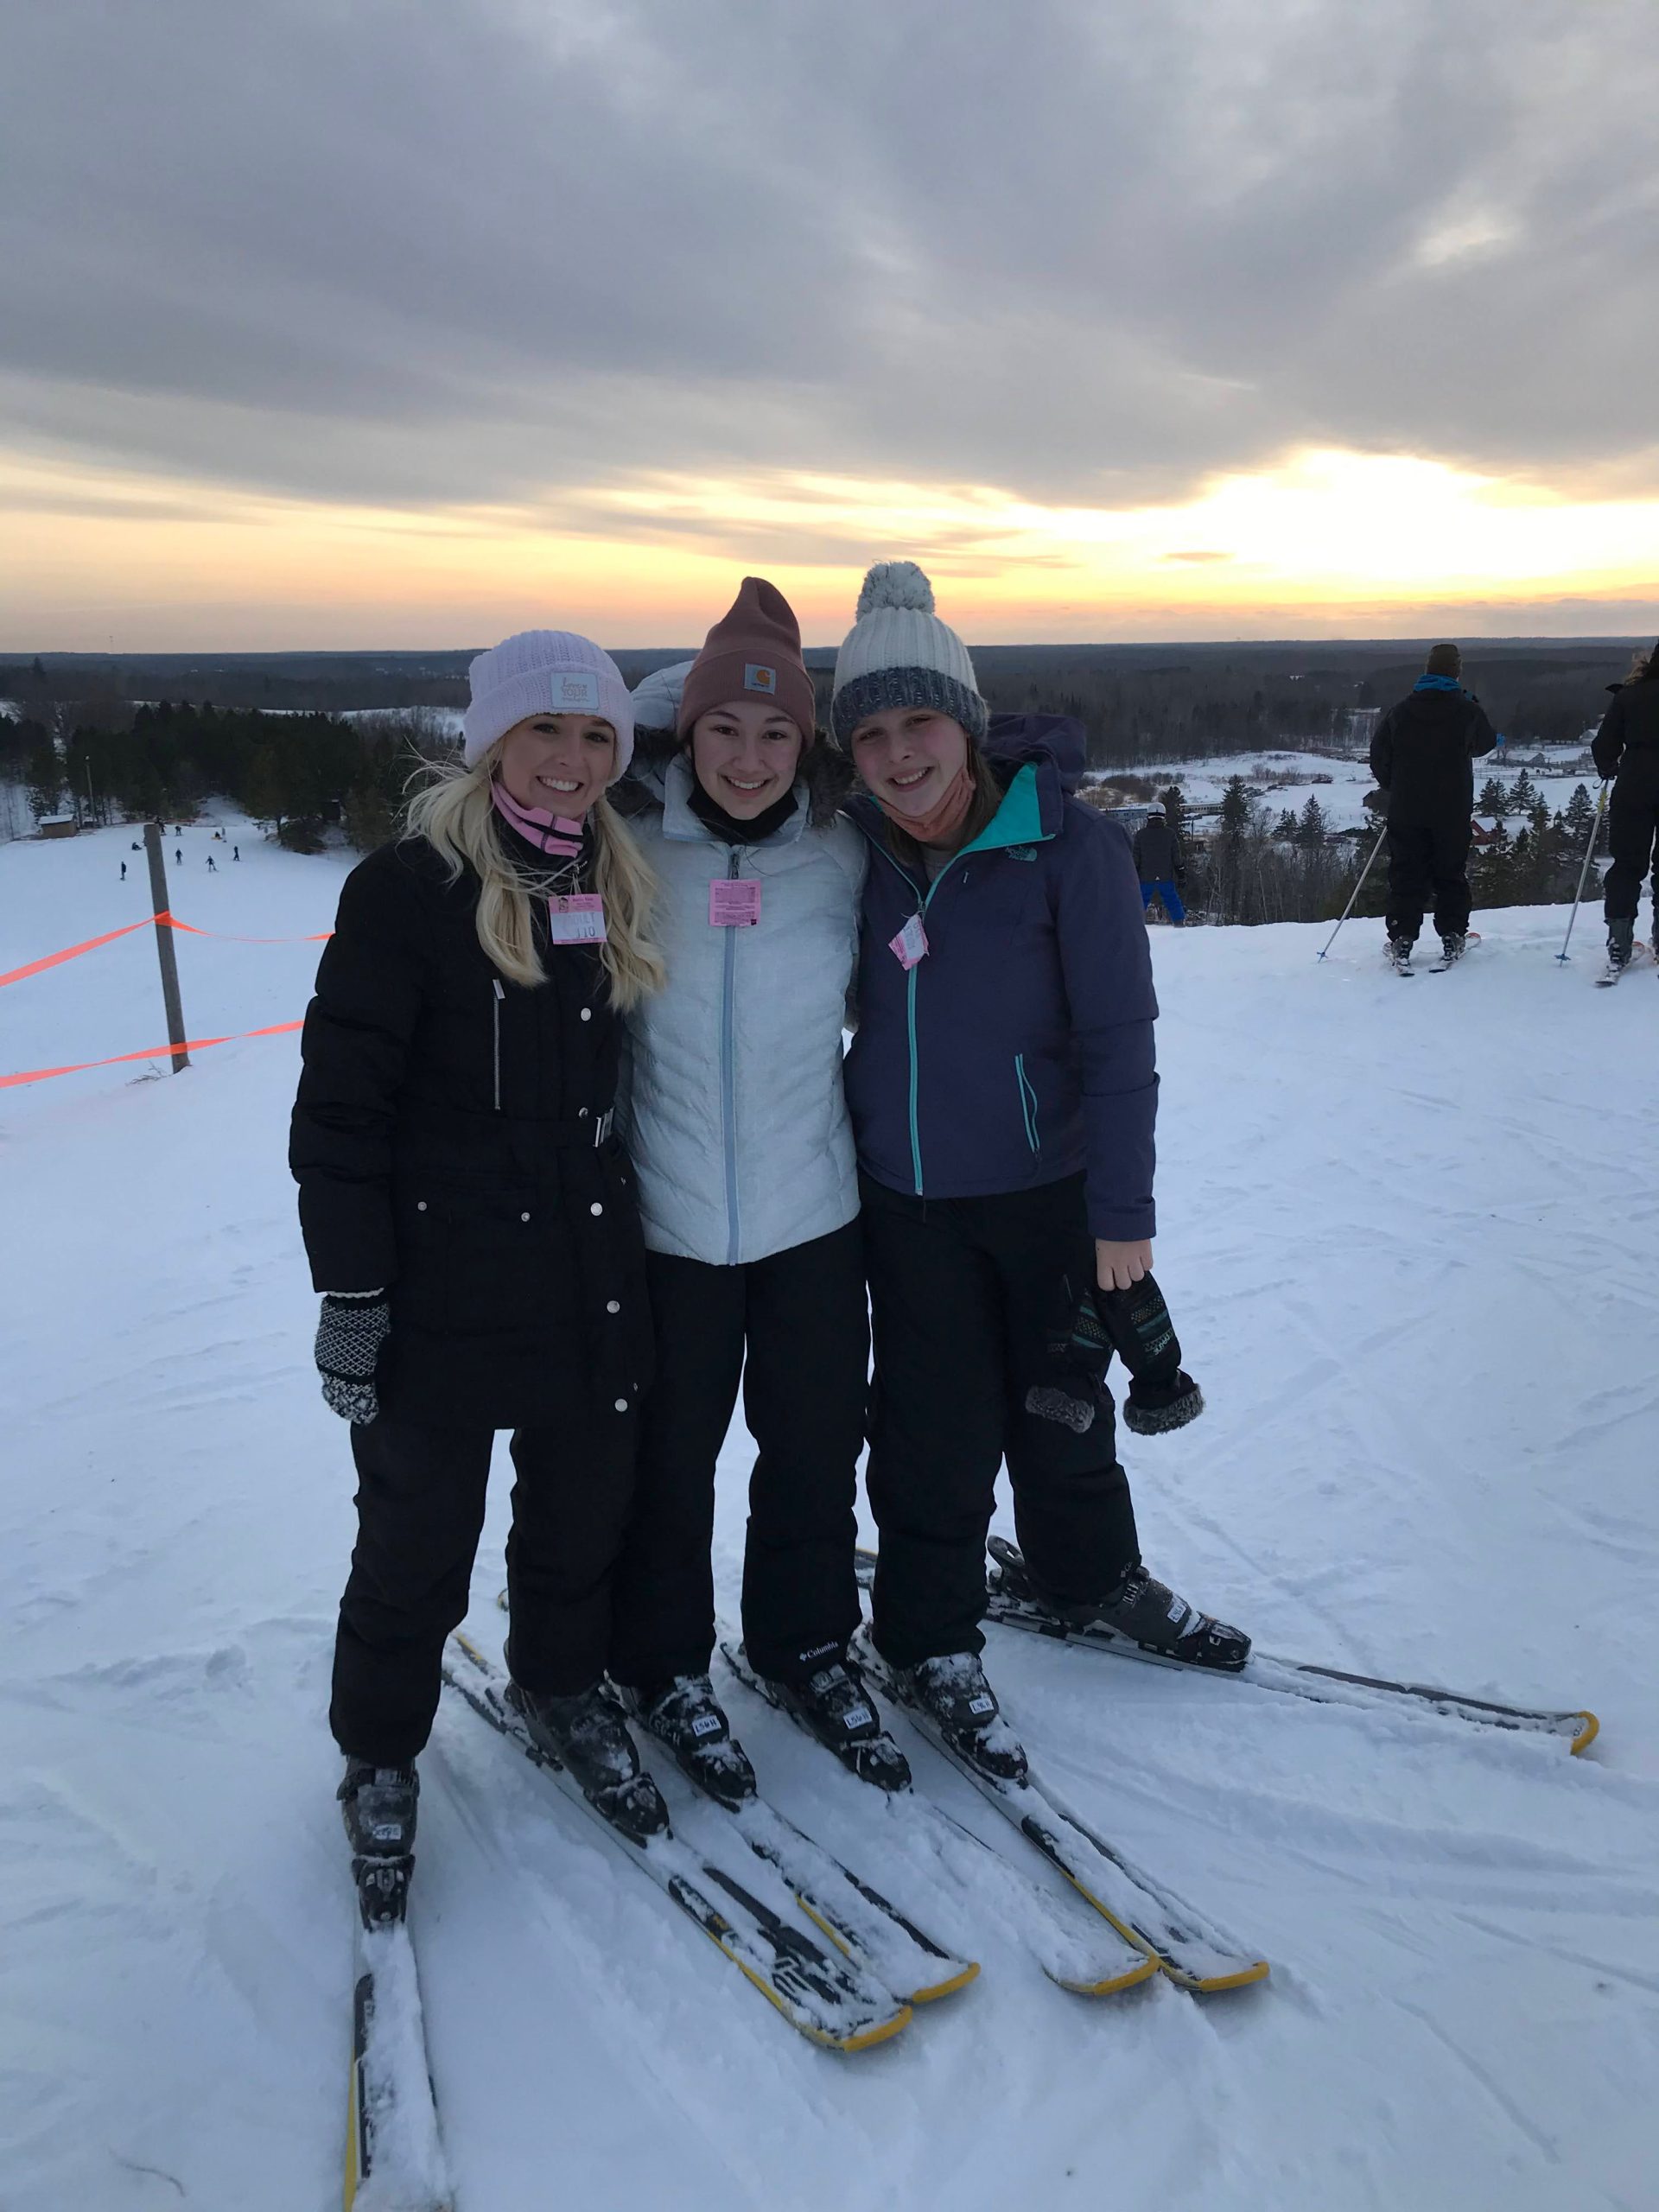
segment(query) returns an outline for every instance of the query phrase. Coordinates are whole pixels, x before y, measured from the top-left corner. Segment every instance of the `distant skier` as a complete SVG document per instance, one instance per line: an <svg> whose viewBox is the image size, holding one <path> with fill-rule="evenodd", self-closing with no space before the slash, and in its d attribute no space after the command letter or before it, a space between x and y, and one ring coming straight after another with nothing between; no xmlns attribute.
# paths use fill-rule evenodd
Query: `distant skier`
<svg viewBox="0 0 1659 2212"><path fill-rule="evenodd" d="M1131 842L1141 887L1144 911L1148 911L1154 894L1159 897L1170 923L1179 925L1185 922L1185 908L1177 887L1184 871L1178 841L1162 808L1154 808Z"/></svg>
<svg viewBox="0 0 1659 2212"><path fill-rule="evenodd" d="M181 864L182 856L181 849L175 848L175 864Z"/></svg>
<svg viewBox="0 0 1659 2212"><path fill-rule="evenodd" d="M210 853L207 857L207 865L209 872L217 872L214 858Z"/></svg>
<svg viewBox="0 0 1659 2212"><path fill-rule="evenodd" d="M233 844L232 858L233 861L239 862L239 846Z"/></svg>
<svg viewBox="0 0 1659 2212"><path fill-rule="evenodd" d="M141 846L138 842L135 841L131 843L130 849L135 853L141 850Z"/></svg>
<svg viewBox="0 0 1659 2212"><path fill-rule="evenodd" d="M1425 670L1410 695L1384 713L1371 741L1370 767L1388 801L1389 886L1386 916L1389 957L1398 965L1408 961L1432 896L1434 924L1447 960L1459 958L1466 945L1471 900L1467 869L1474 799L1472 760L1492 751L1497 735L1477 699L1460 685L1461 657L1456 645L1444 642L1429 650Z"/></svg>
<svg viewBox="0 0 1659 2212"><path fill-rule="evenodd" d="M1630 959L1643 880L1649 874L1659 818L1659 644L1649 655L1637 655L1624 682L1617 687L1592 747L1596 768L1604 779L1614 779L1609 816L1611 861L1604 885L1609 967L1621 969ZM1659 952L1659 889L1656 886L1654 944Z"/></svg>
<svg viewBox="0 0 1659 2212"><path fill-rule="evenodd" d="M124 860L120 862L120 881L125 882L127 875L127 866Z"/></svg>

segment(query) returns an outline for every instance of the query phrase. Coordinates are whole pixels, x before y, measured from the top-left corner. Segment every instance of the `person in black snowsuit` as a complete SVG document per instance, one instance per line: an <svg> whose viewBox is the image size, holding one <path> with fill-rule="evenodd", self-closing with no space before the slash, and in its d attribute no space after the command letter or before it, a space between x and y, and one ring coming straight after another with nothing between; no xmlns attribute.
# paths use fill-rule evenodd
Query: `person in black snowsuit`
<svg viewBox="0 0 1659 2212"><path fill-rule="evenodd" d="M181 849L175 849L175 864L181 864L182 855L181 854Z"/></svg>
<svg viewBox="0 0 1659 2212"><path fill-rule="evenodd" d="M354 1853L402 1862L414 1838L415 1767L437 1707L444 1640L465 1617L495 1431L511 1429L517 1479L507 1559L512 1694L534 1733L611 1818L642 1834L667 1819L620 1717L601 1690L609 1654L611 1580L632 1499L639 1398L650 1377L652 1344L632 1169L610 1131L624 1007L661 980L647 932L652 877L603 794L632 749L629 694L608 655L570 633L532 631L474 659L463 758L410 805L409 835L369 855L347 879L305 1022L289 1155L315 1288L325 1294L315 1353L327 1402L352 1422L359 1533L340 1612L329 1721L348 1764L340 1796ZM548 697L575 702L560 714L532 712Z"/></svg>
<svg viewBox="0 0 1659 2212"><path fill-rule="evenodd" d="M232 845L232 861L239 863L239 845Z"/></svg>
<svg viewBox="0 0 1659 2212"><path fill-rule="evenodd" d="M1398 961L1409 957L1429 902L1446 958L1457 958L1466 944L1471 899L1467 874L1474 798L1472 761L1492 750L1497 735L1475 696L1461 688L1461 656L1455 644L1439 644L1430 650L1423 675L1410 695L1382 715L1370 747L1370 771L1387 798L1389 880L1386 921L1390 957Z"/></svg>
<svg viewBox="0 0 1659 2212"><path fill-rule="evenodd" d="M126 863L124 860L120 864L120 879L121 882L125 882L127 873Z"/></svg>
<svg viewBox="0 0 1659 2212"><path fill-rule="evenodd" d="M1631 957L1642 884L1649 871L1659 820L1659 644L1650 655L1638 658L1624 683L1616 688L1591 750L1602 779L1614 781L1609 811L1609 836L1612 861L1604 882L1604 912L1608 931L1608 958L1612 966L1622 967ZM1656 896L1654 947L1659 954L1659 895Z"/></svg>
<svg viewBox="0 0 1659 2212"><path fill-rule="evenodd" d="M207 864L209 872L217 872L215 861L210 853L207 859Z"/></svg>
<svg viewBox="0 0 1659 2212"><path fill-rule="evenodd" d="M1185 872L1175 833L1161 809L1154 809L1131 842L1141 887L1144 911L1149 909L1153 896L1157 894L1171 923L1178 926L1185 923L1185 909L1177 887Z"/></svg>

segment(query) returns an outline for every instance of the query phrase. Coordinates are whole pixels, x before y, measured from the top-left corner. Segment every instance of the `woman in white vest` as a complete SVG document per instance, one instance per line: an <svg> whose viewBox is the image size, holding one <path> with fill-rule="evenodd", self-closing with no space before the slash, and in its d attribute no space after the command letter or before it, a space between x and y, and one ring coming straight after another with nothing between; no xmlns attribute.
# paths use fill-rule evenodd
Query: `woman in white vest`
<svg viewBox="0 0 1659 2212"><path fill-rule="evenodd" d="M636 693L635 828L660 885L656 921L669 981L631 1016L623 1111L640 1202L657 1349L656 1381L643 1411L633 1521L615 1582L611 1670L642 1720L702 1786L733 1802L754 1783L708 1677L715 1634L711 1561L715 1465L742 1387L745 1416L759 1450L751 1477L742 1606L746 1655L775 1700L866 1777L896 1786L908 1777L847 1650L861 1617L855 1572L856 1466L863 1444L868 1344L855 1157L841 1080L843 1008L856 957L864 840L836 810L851 778L842 758L816 736L814 697L792 610L774 586L750 577L695 662L649 677Z"/></svg>

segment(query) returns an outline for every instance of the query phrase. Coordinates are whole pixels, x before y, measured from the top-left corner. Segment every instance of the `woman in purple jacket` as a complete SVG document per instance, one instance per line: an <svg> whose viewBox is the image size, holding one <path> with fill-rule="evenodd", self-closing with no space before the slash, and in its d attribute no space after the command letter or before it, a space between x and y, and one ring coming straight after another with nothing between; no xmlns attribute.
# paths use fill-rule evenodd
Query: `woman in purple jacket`
<svg viewBox="0 0 1659 2212"><path fill-rule="evenodd" d="M980 1664L985 1547L999 1466L1007 1458L1020 1543L1035 1589L1065 1618L1105 1621L1141 1642L1211 1665L1241 1665L1249 1640L1188 1606L1141 1567L1128 1483L1116 1458L1103 1307L1150 1278L1156 1101L1154 989L1136 870L1122 828L1070 796L1083 763L1080 726L1061 717L990 718L963 641L935 616L928 579L911 563L873 568L836 664L832 721L868 792L850 805L871 846L857 984L859 1025L845 1071L859 1160L876 1365L867 1488L881 1535L872 1637L893 1688L988 1771L1022 1777L1024 1754L999 1715Z"/></svg>

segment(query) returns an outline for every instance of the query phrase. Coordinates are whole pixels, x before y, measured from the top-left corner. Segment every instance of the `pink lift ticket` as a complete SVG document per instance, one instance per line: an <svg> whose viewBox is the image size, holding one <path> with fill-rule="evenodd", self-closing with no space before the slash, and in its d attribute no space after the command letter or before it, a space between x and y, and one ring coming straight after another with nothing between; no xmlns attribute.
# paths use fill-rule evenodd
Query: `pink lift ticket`
<svg viewBox="0 0 1659 2212"><path fill-rule="evenodd" d="M758 924L760 915L762 885L754 879L737 880L721 878L710 881L709 921L711 927L752 927Z"/></svg>

